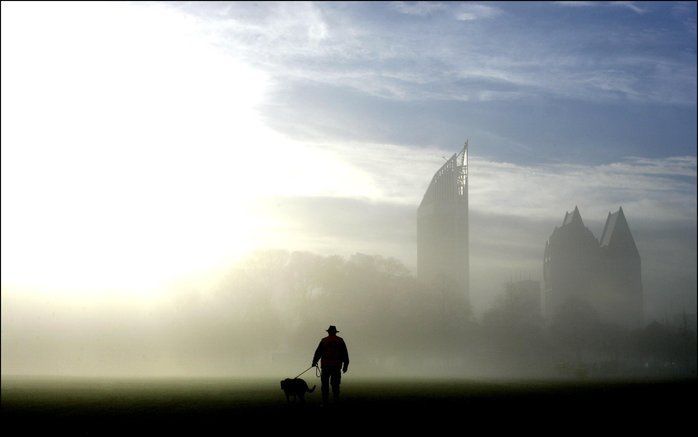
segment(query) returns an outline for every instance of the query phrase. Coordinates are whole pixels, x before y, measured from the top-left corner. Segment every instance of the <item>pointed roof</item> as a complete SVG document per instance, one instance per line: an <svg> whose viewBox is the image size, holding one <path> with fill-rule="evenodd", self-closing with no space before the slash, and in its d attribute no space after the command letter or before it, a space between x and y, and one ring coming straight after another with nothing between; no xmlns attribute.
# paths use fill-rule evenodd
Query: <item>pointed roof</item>
<svg viewBox="0 0 698 437"><path fill-rule="evenodd" d="M637 247L636 246L623 211L621 206L618 211L613 213L609 213L602 235L600 243L602 247L625 247L637 251Z"/></svg>
<svg viewBox="0 0 698 437"><path fill-rule="evenodd" d="M562 226L568 225L573 223L577 223L582 225L583 226L584 225L579 211L577 206L575 206L575 209L570 213L571 212L566 212L563 222Z"/></svg>
<svg viewBox="0 0 698 437"><path fill-rule="evenodd" d="M462 169L467 167L467 151L468 143L467 140L462 150L452 155L439 169L433 176L431 181L421 201L420 206L426 205L441 201L451 201L460 196L457 189L460 182L458 176ZM467 175L464 183L467 184Z"/></svg>

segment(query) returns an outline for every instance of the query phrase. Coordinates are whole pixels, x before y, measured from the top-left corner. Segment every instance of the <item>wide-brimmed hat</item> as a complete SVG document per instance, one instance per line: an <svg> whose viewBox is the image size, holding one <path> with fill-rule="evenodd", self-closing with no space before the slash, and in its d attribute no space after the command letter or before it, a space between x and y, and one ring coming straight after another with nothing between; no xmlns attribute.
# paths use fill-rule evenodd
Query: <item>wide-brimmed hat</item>
<svg viewBox="0 0 698 437"><path fill-rule="evenodd" d="M332 332L334 333L339 332L336 327L337 326L332 325L331 324L327 330L325 330L329 333Z"/></svg>

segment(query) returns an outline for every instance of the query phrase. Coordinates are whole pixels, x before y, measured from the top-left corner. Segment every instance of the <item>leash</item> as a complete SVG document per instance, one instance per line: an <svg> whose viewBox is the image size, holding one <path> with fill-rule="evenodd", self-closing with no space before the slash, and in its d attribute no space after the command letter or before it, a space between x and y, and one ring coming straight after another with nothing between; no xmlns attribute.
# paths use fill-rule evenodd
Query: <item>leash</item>
<svg viewBox="0 0 698 437"><path fill-rule="evenodd" d="M316 368L316 377L320 377L320 370L318 366L312 366L310 367L299 374L295 377L293 378L295 379L299 377L314 367Z"/></svg>

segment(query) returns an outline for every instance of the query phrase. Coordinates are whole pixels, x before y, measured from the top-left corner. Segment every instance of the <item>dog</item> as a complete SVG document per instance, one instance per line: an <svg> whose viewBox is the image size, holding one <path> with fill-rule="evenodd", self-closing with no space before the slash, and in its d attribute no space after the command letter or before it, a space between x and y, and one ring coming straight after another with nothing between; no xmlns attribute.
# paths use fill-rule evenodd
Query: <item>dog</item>
<svg viewBox="0 0 698 437"><path fill-rule="evenodd" d="M311 388L309 388L307 383L302 379L298 378L288 378L280 381L281 388L284 392L286 396L288 402L290 402L290 396L293 396L295 402L298 398L302 404L305 402L305 393L311 393L315 390L316 386L315 385Z"/></svg>

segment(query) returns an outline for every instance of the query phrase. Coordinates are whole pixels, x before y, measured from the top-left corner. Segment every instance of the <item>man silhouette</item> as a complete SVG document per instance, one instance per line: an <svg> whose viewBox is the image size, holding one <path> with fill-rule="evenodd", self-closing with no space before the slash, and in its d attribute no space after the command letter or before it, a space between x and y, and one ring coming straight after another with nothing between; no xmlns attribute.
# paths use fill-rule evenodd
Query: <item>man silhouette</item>
<svg viewBox="0 0 698 437"><path fill-rule="evenodd" d="M314 354L312 366L317 366L318 361L321 360L321 387L323 404L327 406L329 394L329 385L331 385L333 394L333 399L336 403L339 400L341 373L347 373L349 362L348 351L344 340L335 334L339 332L333 324L327 330L328 336L321 340Z"/></svg>

